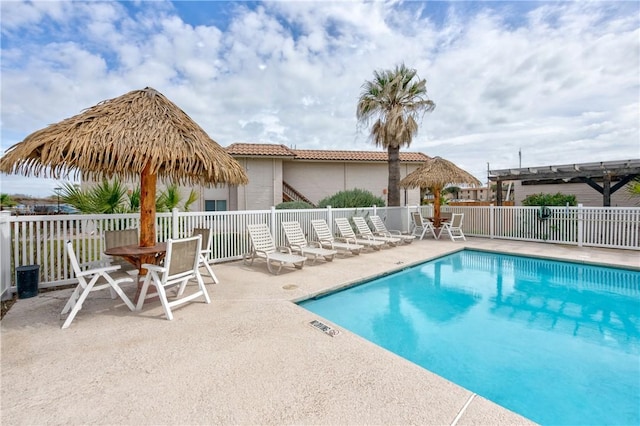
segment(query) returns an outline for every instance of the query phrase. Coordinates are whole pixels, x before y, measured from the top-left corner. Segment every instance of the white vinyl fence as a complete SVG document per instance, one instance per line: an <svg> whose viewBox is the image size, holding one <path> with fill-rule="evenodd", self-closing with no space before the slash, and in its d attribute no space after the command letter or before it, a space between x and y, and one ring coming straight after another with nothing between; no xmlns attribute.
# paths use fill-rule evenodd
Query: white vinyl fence
<svg viewBox="0 0 640 426"><path fill-rule="evenodd" d="M139 214L62 215L40 216L11 216L9 212L0 212L0 288L3 300L16 291L15 267L39 264L39 287L43 288L67 284L75 282L64 246L65 241L72 241L80 262L88 262L100 259L103 251L103 234L105 230L139 228ZM551 207L542 209L537 207L487 207L442 206L442 213L464 213L463 231L470 236L626 249L640 250L640 208ZM433 216L432 206L335 209L279 210L212 212L177 212L157 214L157 241L189 236L194 228L208 227L212 230L213 250L209 261L217 262L239 259L250 249L246 225L254 223L267 223L279 246L286 243L280 223L284 221L299 221L309 241L315 238L311 225L312 219L324 219L336 231L333 218L378 214L386 223L387 228L410 232L412 227L410 213L418 208L424 217Z"/></svg>

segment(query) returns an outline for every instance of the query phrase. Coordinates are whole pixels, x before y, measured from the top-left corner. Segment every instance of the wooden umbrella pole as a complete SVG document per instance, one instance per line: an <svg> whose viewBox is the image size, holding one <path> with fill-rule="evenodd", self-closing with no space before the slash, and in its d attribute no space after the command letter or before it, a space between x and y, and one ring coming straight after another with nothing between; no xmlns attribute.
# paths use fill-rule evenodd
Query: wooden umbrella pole
<svg viewBox="0 0 640 426"><path fill-rule="evenodd" d="M433 193L434 191L434 227L436 228L440 228L441 217L440 200L440 187L435 187Z"/></svg>
<svg viewBox="0 0 640 426"><path fill-rule="evenodd" d="M141 175L140 210L140 247L150 247L155 245L156 241L156 232L155 228L156 222L156 191L157 175L150 172L150 163L146 164Z"/></svg>
<svg viewBox="0 0 640 426"><path fill-rule="evenodd" d="M150 167L148 162L141 173L140 196L140 236L139 247L151 247L155 245L155 224L156 220L155 215L156 211L155 206L156 183L157 179L156 175L150 172ZM154 255L141 256L141 264L155 264ZM137 303L138 299L143 283L139 280L137 292L134 299ZM141 268L139 272L141 277L147 274L147 269Z"/></svg>

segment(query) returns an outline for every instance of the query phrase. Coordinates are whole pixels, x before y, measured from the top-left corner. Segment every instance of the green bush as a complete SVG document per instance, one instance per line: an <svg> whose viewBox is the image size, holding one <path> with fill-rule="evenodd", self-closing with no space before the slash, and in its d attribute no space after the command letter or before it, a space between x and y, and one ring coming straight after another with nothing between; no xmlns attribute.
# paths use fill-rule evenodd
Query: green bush
<svg viewBox="0 0 640 426"><path fill-rule="evenodd" d="M559 193L553 194L533 194L526 197L522 202L524 206L566 206L568 202L569 206L576 206L577 204L576 195L570 195Z"/></svg>
<svg viewBox="0 0 640 426"><path fill-rule="evenodd" d="M290 201L288 202L284 202L279 204L274 207L277 209L311 209L315 207L306 202L302 201Z"/></svg>
<svg viewBox="0 0 640 426"><path fill-rule="evenodd" d="M341 191L331 196L322 199L319 203L319 207L322 208L329 206L329 205L335 208L370 207L374 205L380 207L385 206L385 200L376 196L369 191L358 189L354 189L352 190Z"/></svg>

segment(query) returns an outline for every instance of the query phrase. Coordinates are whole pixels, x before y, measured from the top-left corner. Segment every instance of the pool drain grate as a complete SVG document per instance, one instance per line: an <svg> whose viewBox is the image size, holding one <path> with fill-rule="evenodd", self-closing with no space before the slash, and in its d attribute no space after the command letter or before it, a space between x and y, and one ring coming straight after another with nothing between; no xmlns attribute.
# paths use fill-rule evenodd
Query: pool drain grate
<svg viewBox="0 0 640 426"><path fill-rule="evenodd" d="M310 325L319 330L323 332L331 337L333 337L339 334L339 330L331 328L331 327L317 320L310 321Z"/></svg>

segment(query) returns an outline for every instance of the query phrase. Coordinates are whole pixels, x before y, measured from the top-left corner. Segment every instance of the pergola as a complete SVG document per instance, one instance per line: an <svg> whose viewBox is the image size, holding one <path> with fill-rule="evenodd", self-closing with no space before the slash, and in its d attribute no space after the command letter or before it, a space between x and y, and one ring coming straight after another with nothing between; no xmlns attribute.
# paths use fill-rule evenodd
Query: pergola
<svg viewBox="0 0 640 426"><path fill-rule="evenodd" d="M489 180L497 182L497 205L502 206L502 181L530 181L561 180L565 182L575 179L584 182L603 195L603 206L611 206L611 195L635 178L640 176L640 159L574 164L494 170L489 170ZM611 185L613 179L616 183ZM595 181L601 181L602 185Z"/></svg>

